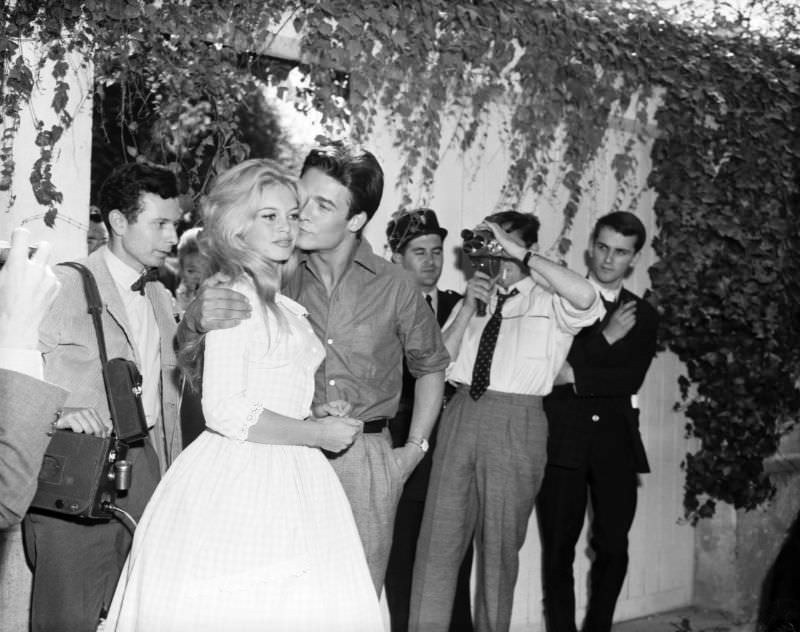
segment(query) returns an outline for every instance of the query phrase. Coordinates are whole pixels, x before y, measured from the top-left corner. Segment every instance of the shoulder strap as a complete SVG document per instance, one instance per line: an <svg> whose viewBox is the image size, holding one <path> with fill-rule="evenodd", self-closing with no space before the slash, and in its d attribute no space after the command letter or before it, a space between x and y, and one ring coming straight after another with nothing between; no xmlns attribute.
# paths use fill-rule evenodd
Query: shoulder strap
<svg viewBox="0 0 800 632"><path fill-rule="evenodd" d="M64 262L57 264L77 270L82 278L89 311L92 318L96 334L99 354L101 363L101 372L109 408L109 412L115 435L120 436L116 408L111 393L111 388L109 374L109 367L102 321L103 303L93 274L86 266L77 262Z"/></svg>
<svg viewBox="0 0 800 632"><path fill-rule="evenodd" d="M101 316L103 311L103 304L92 272L84 265L77 262L66 262L57 264L74 269L81 274L88 306L88 311L92 316L98 344L100 358L105 374L105 367L108 361Z"/></svg>

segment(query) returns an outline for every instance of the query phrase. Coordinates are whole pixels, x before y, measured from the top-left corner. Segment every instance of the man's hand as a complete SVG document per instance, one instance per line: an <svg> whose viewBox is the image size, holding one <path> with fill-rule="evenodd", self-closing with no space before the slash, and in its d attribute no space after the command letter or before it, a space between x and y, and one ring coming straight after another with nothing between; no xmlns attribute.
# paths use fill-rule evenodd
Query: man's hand
<svg viewBox="0 0 800 632"><path fill-rule="evenodd" d="M322 418L327 416L342 417L349 415L353 408L352 404L344 400L333 400L313 407L312 411L313 417Z"/></svg>
<svg viewBox="0 0 800 632"><path fill-rule="evenodd" d="M359 420L347 417L326 416L317 421L321 425L318 444L320 448L333 453L339 453L346 449L354 442L356 438L363 430L363 423Z"/></svg>
<svg viewBox="0 0 800 632"><path fill-rule="evenodd" d="M50 243L41 242L35 254L29 258L29 250L30 232L23 228L16 228L11 235L11 245L7 260L0 273L0 348L27 349L36 349L38 345L38 332L40 323L50 307L58 292L60 285L48 263L51 251Z"/></svg>
<svg viewBox="0 0 800 632"><path fill-rule="evenodd" d="M103 420L94 408L62 408L59 416L54 426L57 429L69 429L75 432L89 434L101 437L105 437L110 435L112 428L110 420Z"/></svg>
<svg viewBox="0 0 800 632"><path fill-rule="evenodd" d="M211 283L207 282L199 289L197 296L187 308L182 319L188 329L198 335L216 329L230 328L238 325L241 321L250 317L251 313L251 307L247 298L242 294L229 288L216 285L212 279Z"/></svg>
<svg viewBox="0 0 800 632"><path fill-rule="evenodd" d="M463 306L471 314L477 309L477 301L480 300L487 304L489 303L495 284L495 280L490 277L485 273L480 271L475 271L467 284Z"/></svg>
<svg viewBox="0 0 800 632"><path fill-rule="evenodd" d="M611 316L603 330L603 334L610 345L623 338L634 326L636 322L636 304L634 300L620 305Z"/></svg>
<svg viewBox="0 0 800 632"><path fill-rule="evenodd" d="M424 456L424 452L417 446L413 444L405 444L407 445L392 450L392 454L401 473L402 482L406 481Z"/></svg>
<svg viewBox="0 0 800 632"><path fill-rule="evenodd" d="M524 244L520 243L499 225L495 223L484 220L483 225L487 226L492 232L496 240L503 248L508 255L521 261L525 255L527 251Z"/></svg>

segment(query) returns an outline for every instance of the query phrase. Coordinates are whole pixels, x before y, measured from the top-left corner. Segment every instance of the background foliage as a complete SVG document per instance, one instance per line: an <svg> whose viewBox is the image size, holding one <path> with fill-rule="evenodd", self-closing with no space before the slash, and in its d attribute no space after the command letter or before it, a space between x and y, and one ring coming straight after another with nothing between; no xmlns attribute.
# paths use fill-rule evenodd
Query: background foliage
<svg viewBox="0 0 800 632"><path fill-rule="evenodd" d="M0 41L6 74L3 102L7 123L0 154L4 187L10 181L13 122L29 95L37 69L26 67L16 55L20 37L38 36L58 63L65 49L75 48L94 60L99 108L117 99L117 120L101 110L95 132L129 159L147 159L173 165L199 193L212 173L251 154L243 120L255 121L253 56L281 20L303 34L304 63L311 78L315 105L330 122L348 118L356 141L368 140L380 112L389 114L397 147L406 161L398 183L407 204L414 189L425 201L444 148L483 146L489 113L506 112L504 138L513 160L504 189L504 204L513 206L528 189L540 190L551 168L571 194L563 209L565 226L572 221L583 193L580 177L599 149L610 114L626 110L633 94L639 94L637 116L644 122L646 99L656 89L664 90L650 183L658 194L656 209L660 233L654 245L661 260L651 271L654 294L664 315L660 339L686 362L687 374L681 385L690 433L699 439L700 449L686 458L686 511L692 519L713 514L715 498L749 510L770 497L774 488L763 470L763 458L772 455L800 408L798 385L798 191L800 65L795 51L798 39L793 5L771 0L762 3L785 7L778 40L767 40L749 29L749 20L720 14L702 29L678 24L656 6L637 2L426 0L211 1L144 3L134 0L20 1L4 9L7 29ZM36 139L42 155L31 179L41 203L56 211L59 198L47 175L53 147L69 120L66 112L61 122ZM612 164L621 187L631 161L622 153ZM557 137L564 137L564 150L556 161L546 158ZM446 116L458 121L454 136L443 137ZM56 112L64 111L66 83L52 105ZM53 74L66 71L55 63Z"/></svg>

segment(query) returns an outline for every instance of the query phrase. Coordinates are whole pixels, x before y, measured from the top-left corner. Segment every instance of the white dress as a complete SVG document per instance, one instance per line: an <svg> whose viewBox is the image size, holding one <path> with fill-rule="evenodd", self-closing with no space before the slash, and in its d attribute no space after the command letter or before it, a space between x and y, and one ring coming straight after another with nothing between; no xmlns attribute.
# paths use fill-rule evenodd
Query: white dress
<svg viewBox="0 0 800 632"><path fill-rule="evenodd" d="M255 307L252 317L234 328L209 332L206 339L202 400L207 429L177 458L157 488L142 517L103 629L146 632L249 631L261 630L299 632L316 630L350 632L384 629L377 600L349 503L336 475L320 450L301 446L266 445L243 440L264 408L296 419L308 416L314 388L314 373L325 354L300 305L280 295L275 300L286 320L282 330L268 309ZM251 284L239 282L233 287L247 295L254 307L260 305Z"/></svg>

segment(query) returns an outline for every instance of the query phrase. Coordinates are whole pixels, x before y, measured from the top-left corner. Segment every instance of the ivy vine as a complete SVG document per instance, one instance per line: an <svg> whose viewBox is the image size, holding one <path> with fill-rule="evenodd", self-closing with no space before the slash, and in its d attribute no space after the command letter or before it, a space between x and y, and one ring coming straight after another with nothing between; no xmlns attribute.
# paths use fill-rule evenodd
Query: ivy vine
<svg viewBox="0 0 800 632"><path fill-rule="evenodd" d="M174 166L199 193L213 172L252 154L240 108L253 92L252 56L280 22L292 23L303 39L304 63L312 82L314 103L329 123L348 118L356 141L369 141L380 110L389 114L395 143L404 160L398 183L405 204L427 202L442 153L452 146L464 150L485 144L489 117L504 113L503 139L512 161L503 190L503 205L514 206L527 191L541 192L554 162L569 195L564 207L563 251L570 247L566 235L584 194L581 178L601 146L610 115L626 110L633 95L639 95L635 117L645 122L647 100L656 88L664 91L649 183L658 195L655 209L660 230L654 245L660 260L649 272L662 315L661 342L677 353L688 369L680 384L690 435L699 438L700 450L686 456L686 513L692 520L711 515L718 499L749 510L770 498L775 489L763 469L763 458L773 455L800 410L798 339L800 320L799 253L800 61L792 48L736 28L702 30L677 24L651 3L578 0L405 0L285 0L197 0L190 3L166 0L20 0L3 9L9 28L0 37L0 52L5 68L3 110L7 123L0 146L0 188L11 186L14 121L30 94L36 71L19 61L19 38L35 36L50 47L54 75L62 71L63 50L79 50L95 61L96 99L120 99L120 120L94 132L119 136L127 160L146 159ZM39 202L55 211L59 193L49 183L54 148L70 121L63 107L69 94L63 85L52 108L61 115L57 126L39 132L40 159L31 177ZM635 165L629 145L611 163L621 190ZM562 134L563 154L555 162L544 157ZM444 136L444 121L458 121L453 137Z"/></svg>

